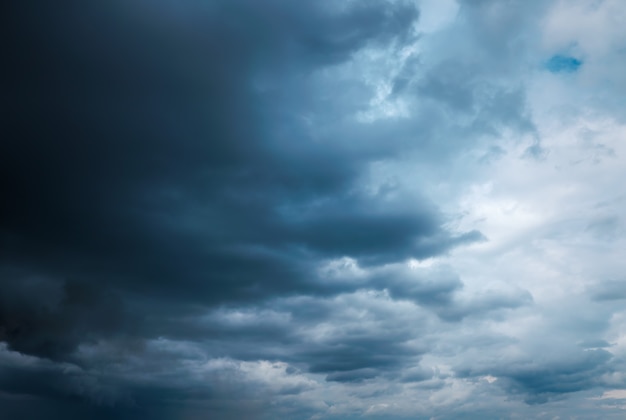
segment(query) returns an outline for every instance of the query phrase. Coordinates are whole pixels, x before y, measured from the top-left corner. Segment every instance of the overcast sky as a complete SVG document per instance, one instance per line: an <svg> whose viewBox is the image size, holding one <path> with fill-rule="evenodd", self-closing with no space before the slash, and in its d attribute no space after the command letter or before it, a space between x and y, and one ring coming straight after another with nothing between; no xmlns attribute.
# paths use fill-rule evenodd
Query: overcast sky
<svg viewBox="0 0 626 420"><path fill-rule="evenodd" d="M624 419L626 404L626 3L622 0L65 0L57 1L15 1L2 9L0 182L0 417L8 419L305 420L382 419Z"/></svg>

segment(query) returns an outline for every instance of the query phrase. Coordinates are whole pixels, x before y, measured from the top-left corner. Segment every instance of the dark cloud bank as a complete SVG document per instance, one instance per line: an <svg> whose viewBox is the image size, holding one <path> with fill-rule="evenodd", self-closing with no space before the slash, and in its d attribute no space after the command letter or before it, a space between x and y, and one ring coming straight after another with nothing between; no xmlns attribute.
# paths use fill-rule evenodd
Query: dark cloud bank
<svg viewBox="0 0 626 420"><path fill-rule="evenodd" d="M266 401L272 394L226 369L208 372L200 381L188 379L177 361L190 357L154 345L159 342L196 343L206 359L287 362L287 373L322 374L329 383L359 383L376 377L414 383L432 379L436 372L415 367L430 345L414 343L421 324L399 326L384 309L368 308L368 318L360 325L344 321L341 298L359 291L385 294L392 300L418 306L445 323L532 303L530 295L488 296L467 303L456 296L464 285L452 271L417 273L387 268L411 258L424 259L485 238L478 232L451 232L443 227L447 220L432 202L405 198L393 185L373 191L362 181L370 165L431 148L426 135L432 127L406 124L392 130L382 122L365 129L345 117L367 107L372 88L356 80L333 80L325 75L367 48L399 49L416 39L413 29L420 12L408 2L222 1L136 1L96 2L16 2L3 8L2 131L0 146L0 337L3 355L0 366L0 405L10 418L273 418ZM497 372L481 372L459 367L458 377L495 374L510 378L509 390L539 396L585 389L584 370L571 381L554 382L571 373L566 363L551 379L514 365ZM346 257L370 272L358 280L322 276L319 266ZM301 333L331 321L342 327L316 341ZM592 369L603 369L607 353L600 350L579 362ZM435 82L416 90L444 102ZM520 96L494 95L518 113ZM292 406L289 416L303 418L315 413ZM299 394L304 384L276 391L280 394ZM250 317L247 322L233 321L234 312ZM453 76L437 71L439 79Z"/></svg>

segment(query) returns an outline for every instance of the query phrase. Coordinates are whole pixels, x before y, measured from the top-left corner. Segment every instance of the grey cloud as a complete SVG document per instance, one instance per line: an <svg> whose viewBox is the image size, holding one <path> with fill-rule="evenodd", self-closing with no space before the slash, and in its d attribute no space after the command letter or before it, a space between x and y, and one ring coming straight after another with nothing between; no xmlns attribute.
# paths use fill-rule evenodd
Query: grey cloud
<svg viewBox="0 0 626 420"><path fill-rule="evenodd" d="M591 349L596 348L606 348L612 346L606 340L598 339L592 340L594 339L590 340L586 340L578 344L582 347L586 349L591 348Z"/></svg>
<svg viewBox="0 0 626 420"><path fill-rule="evenodd" d="M327 375L326 378L327 381L338 382L359 382L367 379L371 379L376 377L379 373L376 369L370 368L362 368L360 369L354 369L346 371L335 371Z"/></svg>
<svg viewBox="0 0 626 420"><path fill-rule="evenodd" d="M522 290L502 291L488 290L478 294L463 294L463 283L457 274L450 267L436 266L428 269L420 268L415 269L405 268L398 268L382 270L372 278L371 285L385 288L395 300L410 300L435 312L438 316L447 321L457 322L469 316L479 316L502 309L512 309L533 304L533 299L529 292Z"/></svg>
<svg viewBox="0 0 626 420"><path fill-rule="evenodd" d="M395 83L397 91L410 92L417 114L428 115L431 130L426 137L430 137L431 156L436 153L444 156L452 150L458 151L474 145L475 139L482 137L484 141L500 141L506 128L536 137L539 143L537 130L532 120L522 76L527 68L527 52L529 43L534 41L528 33L528 28L536 24L533 19L547 6L541 2L510 1L505 3L490 1L481 2L459 1L459 12L455 24L432 35L426 50L420 50L419 58L407 61L407 68L400 72ZM468 139L473 139L469 146Z"/></svg>
<svg viewBox="0 0 626 420"><path fill-rule="evenodd" d="M609 280L607 281L600 282L591 287L589 291L592 299L596 301L604 301L621 300L626 299L626 281L620 280Z"/></svg>
<svg viewBox="0 0 626 420"><path fill-rule="evenodd" d="M435 372L431 368L418 367L414 368L406 369L402 375L401 380L405 382L421 382L426 381L431 379L435 376Z"/></svg>
<svg viewBox="0 0 626 420"><path fill-rule="evenodd" d="M64 358L74 350L80 342L121 335L132 331L132 320L126 317L125 309L119 296L94 284L73 280L60 281L41 277L29 276L22 273L7 270L3 272L4 280L0 286L0 340L5 341L14 349L21 352L55 359Z"/></svg>
<svg viewBox="0 0 626 420"><path fill-rule="evenodd" d="M301 126L288 133L300 143L296 148L268 136L274 130L259 109L275 107L245 85L258 66L246 60L258 41L270 51L286 38L305 45L321 51L324 58L338 50L342 56L363 46L369 40L404 34L415 15L407 5L389 9L369 3L343 12L339 17L309 3L296 10L281 2L273 2L267 10L242 2L227 6L221 3L191 20L194 26L209 23L206 34L184 31L159 48L144 48L139 41L157 42L167 35L158 31L161 21L151 21L115 4L94 12L94 28L114 25L119 33L86 31L72 43L65 38L83 27L74 17L43 21L43 27L28 37L32 49L39 47L41 33L48 29L61 57L49 66L45 77L35 71L19 78L14 89L32 90L31 96L14 93L23 101L32 96L23 113L38 124L26 126L27 120L13 119L13 134L21 130L26 140L6 142L6 155L12 159L2 166L11 183L4 186L12 206L4 207L4 235L11 238L14 260L33 255L50 270L49 258L59 265L80 257L83 267L110 270L110 279L134 277L138 288L149 277L150 289L172 292L168 278L176 277L196 293L203 277L233 277L233 286L222 284L225 296L241 294L256 283L233 266L252 267L259 277L298 277L299 261L289 248L302 246L322 254L404 258L413 252L421 256L434 255L456 244L440 229L437 215L425 210L400 214L379 206L377 200L343 192L355 184L362 160L307 142ZM234 12L254 21L249 26L264 34L268 19L275 19L274 8L290 16L263 42L236 24L217 20ZM283 260L237 251L255 246L265 247L285 256ZM293 222L283 217L280 207L306 213ZM30 59L23 51L14 51L16 68ZM434 239L418 249L411 245L416 239ZM84 50L90 40L103 49ZM337 38L343 41L319 41L314 36ZM47 104L51 98L59 98L59 107ZM323 63L307 63L307 69L314 69ZM54 242L54 257L46 250ZM78 78L72 77L84 65Z"/></svg>
<svg viewBox="0 0 626 420"><path fill-rule="evenodd" d="M521 395L528 404L542 404L566 394L587 390L602 384L601 379L602 374L613 371L615 367L611 365L612 354L603 349L585 350L580 350L564 352L557 358L543 358L520 360L508 360L505 364L493 365L488 368L482 367L463 367L456 370L457 374L462 377L472 377L486 375L491 375L497 379L496 384L504 388L508 393Z"/></svg>
<svg viewBox="0 0 626 420"><path fill-rule="evenodd" d="M457 322L468 316L485 314L491 311L528 304L524 295L516 296L498 293L461 300L455 294L463 286L455 272L445 268L428 270L405 270L396 268L382 271L358 283L334 287L339 296L295 296L288 298L270 300L257 305L223 307L182 318L178 315L151 316L152 322L144 326L144 330L159 331L170 339L185 340L202 339L212 357L232 357L242 360L284 360L316 373L367 369L368 374L397 375L407 361L414 359L428 350L428 343L410 343L433 314L445 320ZM408 323L396 323L397 313L392 309L395 304L415 312L414 316L407 314ZM329 326L321 338L317 338L317 329ZM160 330L151 323L162 324ZM360 318L355 318L353 313L361 313Z"/></svg>
<svg viewBox="0 0 626 420"><path fill-rule="evenodd" d="M6 347L0 350L0 385L3 391L0 395L0 403L4 413L14 418L45 419L62 419L70 416L87 417L97 419L123 419L142 418L167 419L185 416L196 419L201 419L207 416L226 419L245 418L266 418L266 406L246 383L242 382L235 376L229 381L222 380L218 375L205 378L210 384L188 383L184 386L166 381L142 381L135 378L128 380L128 374L120 374L117 366L104 372L97 369L84 370L75 365L67 364L53 364L45 360L31 358L27 362L9 360ZM167 363L167 369L177 369L176 363ZM124 368L133 370L136 366L125 364ZM12 357L25 358L15 352Z"/></svg>
<svg viewBox="0 0 626 420"><path fill-rule="evenodd" d="M532 133L535 129L530 116L526 108L526 100L524 90L520 87L512 87L508 84L502 84L490 79L490 69L485 69L485 62L471 57L446 59L429 67L423 78L418 82L416 87L418 95L433 100L442 106L445 112L456 115L460 121L466 121L463 125L465 130L469 129L476 133L484 133L497 137L504 127L509 128L513 127L523 132Z"/></svg>
<svg viewBox="0 0 626 420"><path fill-rule="evenodd" d="M427 350L429 343L413 343L415 333L424 327L426 320L425 316L406 315L408 322L399 322L390 315L401 309L394 309L394 303L382 292L362 292L340 296L330 301L324 299L310 300L297 300L287 305L293 318L293 326L292 337L298 337L290 346L290 353L282 356L284 360L301 365L310 372L324 374L327 380L340 382L357 381L381 376L388 377L398 377L405 366L420 358ZM316 305L325 309L315 310Z"/></svg>
<svg viewBox="0 0 626 420"><path fill-rule="evenodd" d="M621 225L619 217L615 216L608 216L604 217L600 217L592 221L586 226L585 230L591 234L599 239L610 241L614 240L620 236L621 230Z"/></svg>
<svg viewBox="0 0 626 420"><path fill-rule="evenodd" d="M157 337L197 340L213 347L212 355L254 360L286 356L276 343L299 347L292 325L233 325L190 322L203 308L255 302L282 295L336 293L338 288L316 283L313 273L317 260L348 255L370 264L438 254L475 239L476 233L455 237L442 229L443 219L430 204L385 203L386 197L366 195L358 184L360 174L376 154L353 154L354 150L333 146L331 137L321 144L312 141L294 109L304 113L312 103L287 96L287 89L310 90L314 72L342 62L369 44L406 41L418 13L412 4L363 2L338 9L330 2L265 2L214 2L210 4L161 2L148 14L138 2L91 5L69 2L53 7L42 3L36 16L26 7L12 6L11 38L21 41L10 48L4 77L13 81L8 100L13 103L1 149L2 193L9 205L2 207L0 234L8 249L2 263L45 279L35 284L22 275L3 278L2 337L12 350L55 360L72 360L85 365L127 363L137 356L146 360L140 365L153 371L167 356L147 352L141 343ZM410 352L394 341L408 339L408 331L379 337L365 330L331 338L328 342L295 351L288 359L306 366L309 371L327 374L329 381L343 381L360 376L377 376L391 368L397 369ZM159 392L125 385L134 398ZM104 346L107 354L85 353L85 346ZM44 384L59 374L33 373ZM125 333L137 348L126 351ZM168 388L162 391L173 399L179 390ZM2 389L14 393L16 384L6 383Z"/></svg>
<svg viewBox="0 0 626 420"><path fill-rule="evenodd" d="M339 378L352 378L373 377L385 371L390 371L393 367L398 368L409 357L414 357L420 355L415 350L403 344L395 333L387 334L383 331L379 331L378 336L374 338L371 333L363 331L364 337L353 336L354 333L336 337L320 346L304 353L304 357L310 365L310 371L314 373L329 373L329 380L339 380Z"/></svg>
<svg viewBox="0 0 626 420"><path fill-rule="evenodd" d="M30 356L24 356L18 353L12 353L7 350L7 346L3 344L0 348L0 387L6 395L13 395L28 399L58 400L69 402L80 400L85 400L99 407L113 407L119 404L127 405L131 403L128 394L113 381L105 376L92 373L72 364L57 364Z"/></svg>
<svg viewBox="0 0 626 420"><path fill-rule="evenodd" d="M441 235L447 241L435 214L398 215L386 208L371 213L363 208L377 202L345 194L364 162L306 141L300 126L289 134L301 141L304 153L268 136L272 131L260 110L274 107L249 86L255 71L263 70L254 57L260 45L264 62L289 61L303 66L293 71L306 75L320 66L341 61L371 41L386 42L407 32L417 13L409 4L385 5L365 2L336 12L330 3L303 3L297 8L278 0L262 7L248 2L216 2L206 9L195 3L160 3L163 14L144 14L140 4L80 5L74 1L53 9L43 3L38 15L31 15L28 8L12 6L11 36L20 41L10 49L6 78L14 81L9 92L13 105L2 145L2 191L8 205L2 207L2 237L8 248L4 261L57 278L73 277L143 294L214 303L262 298L269 295L309 289L304 280L311 256L354 254L358 257L402 258L410 253L414 237ZM310 214L293 223L279 212L284 206ZM294 56L281 56L284 42L296 44ZM415 251L430 255L442 251L435 248ZM176 13L181 20L167 18L165 9ZM328 203L316 208L319 199Z"/></svg>
<svg viewBox="0 0 626 420"><path fill-rule="evenodd" d="M509 292L504 292L489 290L481 294L473 296L467 299L462 299L456 300L453 304L443 307L437 309L437 313L444 319L451 321L458 321L468 316L483 316L488 313L504 309L513 309L522 307L532 305L533 301L532 295L528 292L524 290L520 290Z"/></svg>
<svg viewBox="0 0 626 420"><path fill-rule="evenodd" d="M565 360L542 366L512 366L500 373L505 378L511 381L507 385L509 389L526 393L526 400L531 403L542 403L553 397L563 394L585 390L597 385L597 378L603 373L609 371L607 364L611 357L610 353L604 350L590 350L573 360Z"/></svg>
<svg viewBox="0 0 626 420"><path fill-rule="evenodd" d="M405 269L383 273L375 281L382 286L386 287L390 292L391 296L397 299L407 299L414 300L418 303L427 306L444 306L450 304L452 301L454 293L461 289L463 285L457 274L449 268L443 267L432 270L425 270Z"/></svg>
<svg viewBox="0 0 626 420"><path fill-rule="evenodd" d="M409 268L409 259L454 259L454 249L487 240L479 230L458 230L448 202L434 203L420 193L453 189L471 163L486 171L506 153L499 143L505 131L536 138L528 153L538 157L544 152L528 107L524 79L535 20L545 2L460 1L454 24L428 35L415 32L420 13L413 1L367 1L208 0L112 1L100 4L64 0L59 3L16 3L6 7L7 24L1 29L4 51L0 178L0 406L14 418L229 419L405 417L500 417L510 412L502 401L519 394L530 403L548 403L565 395L613 386L600 377L619 373L620 361L605 350L610 347L608 312L564 320L551 314L562 309L535 305L532 294L520 288L467 288L454 267L436 262L429 268ZM542 360L542 350L524 347L502 324L512 314L532 317L535 313L557 319L575 350ZM590 286L584 301L619 303L624 294L619 281ZM452 407L470 386L482 393L484 405ZM611 217L590 223L587 231L602 238L618 223ZM415 391L427 396L409 416L400 402ZM378 185L375 170L385 171L396 164L410 168L404 180L394 171ZM487 374L498 381L478 386ZM380 119L361 116L382 112ZM525 356L510 357L511 348Z"/></svg>

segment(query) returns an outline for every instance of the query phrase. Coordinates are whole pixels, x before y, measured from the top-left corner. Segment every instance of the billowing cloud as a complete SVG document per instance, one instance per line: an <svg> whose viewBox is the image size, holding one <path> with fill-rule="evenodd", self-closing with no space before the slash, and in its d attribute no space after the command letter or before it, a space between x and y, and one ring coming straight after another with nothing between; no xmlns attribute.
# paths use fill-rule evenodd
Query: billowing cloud
<svg viewBox="0 0 626 420"><path fill-rule="evenodd" d="M6 9L0 164L0 405L12 417L197 419L496 418L515 416L523 418L622 418L625 350L624 273L624 126L622 60L625 7L618 1L466 1L462 0L308 1L115 1L95 5L71 0L53 4L13 4Z"/></svg>

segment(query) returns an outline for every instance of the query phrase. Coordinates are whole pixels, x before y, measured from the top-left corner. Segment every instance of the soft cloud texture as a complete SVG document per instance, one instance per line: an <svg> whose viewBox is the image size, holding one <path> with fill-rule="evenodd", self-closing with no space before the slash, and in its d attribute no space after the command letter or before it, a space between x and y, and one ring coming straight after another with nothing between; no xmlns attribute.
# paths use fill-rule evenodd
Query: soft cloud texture
<svg viewBox="0 0 626 420"><path fill-rule="evenodd" d="M77 1L18 3L6 7L0 170L0 407L9 418L180 419L375 419L624 418L626 340L624 233L626 126L623 47L626 7L619 0L525 1L249 1L130 1L89 4Z"/></svg>

